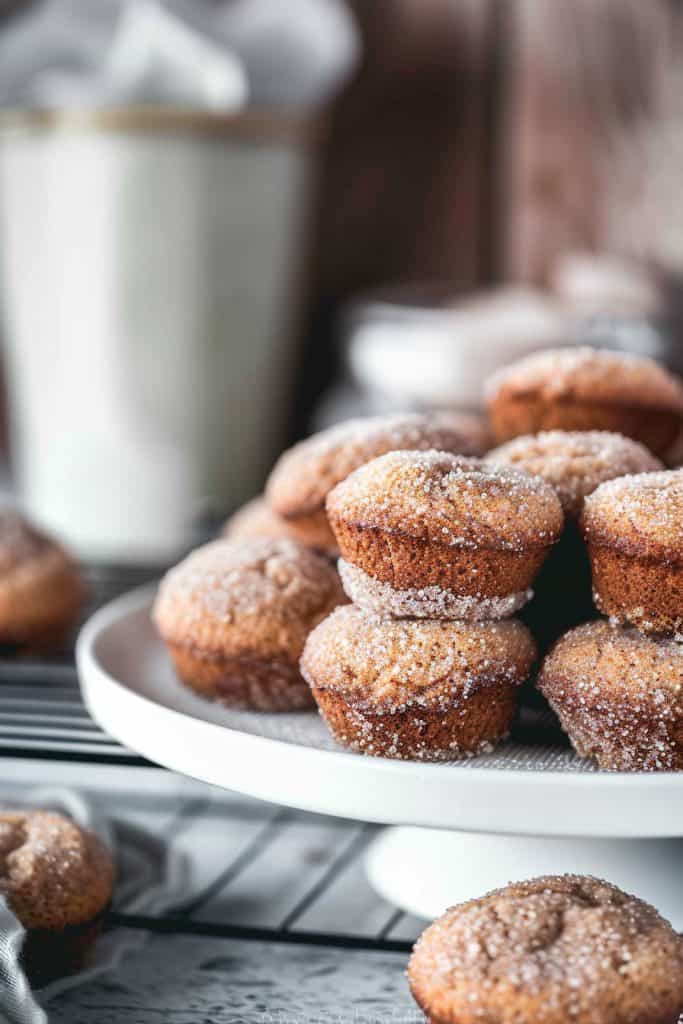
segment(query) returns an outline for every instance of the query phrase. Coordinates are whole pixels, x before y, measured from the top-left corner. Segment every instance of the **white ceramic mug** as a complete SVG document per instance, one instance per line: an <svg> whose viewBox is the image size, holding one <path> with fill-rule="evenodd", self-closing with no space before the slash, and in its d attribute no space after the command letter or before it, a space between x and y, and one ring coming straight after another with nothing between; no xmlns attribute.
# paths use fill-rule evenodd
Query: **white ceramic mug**
<svg viewBox="0 0 683 1024"><path fill-rule="evenodd" d="M256 491L279 444L292 384L292 357L288 327L311 148L306 126L281 118L142 109L93 113L33 113L7 118L0 132L0 245L2 249L2 309L7 360L14 474L26 508L35 519L61 535L86 557L129 561L169 559L191 541L198 512L207 505L227 508Z"/></svg>

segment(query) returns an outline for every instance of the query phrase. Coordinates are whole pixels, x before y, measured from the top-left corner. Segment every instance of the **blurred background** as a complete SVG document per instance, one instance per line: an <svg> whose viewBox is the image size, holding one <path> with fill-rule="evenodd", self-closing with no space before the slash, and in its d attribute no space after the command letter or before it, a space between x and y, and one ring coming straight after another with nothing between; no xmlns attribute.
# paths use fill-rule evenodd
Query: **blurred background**
<svg viewBox="0 0 683 1024"><path fill-rule="evenodd" d="M191 544L198 532L259 491L277 452L308 432L347 416L401 408L450 407L481 409L481 381L494 367L540 347L586 342L653 355L681 371L683 236L683 6L673 0L319 0L128 0L0 0L0 314L3 360L1 444L7 493L90 560L163 563Z"/></svg>

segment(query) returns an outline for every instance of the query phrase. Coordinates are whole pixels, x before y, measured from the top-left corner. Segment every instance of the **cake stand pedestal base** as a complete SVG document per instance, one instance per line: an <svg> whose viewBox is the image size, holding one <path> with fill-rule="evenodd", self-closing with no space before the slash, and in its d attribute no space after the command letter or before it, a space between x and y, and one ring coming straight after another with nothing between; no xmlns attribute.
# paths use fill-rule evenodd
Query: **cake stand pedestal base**
<svg viewBox="0 0 683 1024"><path fill-rule="evenodd" d="M431 920L443 913L449 906L476 897L508 883L547 874L586 874L603 878L651 903L679 930L683 930L683 839L609 839L518 836L446 831L409 827L392 827L384 830L368 850L365 867L371 884L386 899L409 913Z"/></svg>

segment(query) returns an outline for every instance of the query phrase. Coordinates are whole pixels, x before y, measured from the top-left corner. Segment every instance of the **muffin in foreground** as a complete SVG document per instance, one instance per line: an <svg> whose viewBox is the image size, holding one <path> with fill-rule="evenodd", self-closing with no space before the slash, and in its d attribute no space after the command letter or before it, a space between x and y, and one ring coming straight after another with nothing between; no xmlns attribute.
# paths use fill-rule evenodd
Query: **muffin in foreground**
<svg viewBox="0 0 683 1024"><path fill-rule="evenodd" d="M69 630L76 624L84 600L85 590L78 568L65 549L45 534L35 528L14 511L2 511L0 515L0 643L36 646L57 646L65 640Z"/></svg>
<svg viewBox="0 0 683 1024"><path fill-rule="evenodd" d="M663 463L640 443L617 433L606 431L572 431L555 430L518 437L490 451L485 458L487 462L503 464L541 477L555 489L567 520L575 520L580 514L584 499L604 482L625 475L651 472L664 469Z"/></svg>
<svg viewBox="0 0 683 1024"><path fill-rule="evenodd" d="M397 616L478 620L494 620L512 614L530 598L533 579L562 531L562 509L553 489L538 477L438 451L414 452L391 452L359 468L331 492L326 505L342 556L339 567L346 592L359 607Z"/></svg>
<svg viewBox="0 0 683 1024"><path fill-rule="evenodd" d="M498 371L487 383L487 406L494 434L499 443L518 436L558 429L569 431L603 430L616 432L639 441L656 455L664 458L678 437L683 421L683 381L652 360L634 355L582 346L547 350L528 357Z"/></svg>
<svg viewBox="0 0 683 1024"><path fill-rule="evenodd" d="M537 685L552 706L576 751L582 756L595 759L602 769L618 771L683 770L683 645L671 640L655 640L631 628L614 627L604 620L597 620L571 630L557 642L543 663Z"/></svg>
<svg viewBox="0 0 683 1024"><path fill-rule="evenodd" d="M597 607L615 622L633 624L646 633L683 633L683 469L623 477L601 485L585 502L581 523L591 563L594 596Z"/></svg>
<svg viewBox="0 0 683 1024"><path fill-rule="evenodd" d="M337 546L326 519L322 526L312 521L308 525L299 523L294 519L288 520L277 514L270 506L265 497L262 495L251 500L239 508L224 524L222 535L228 539L242 541L258 539L288 539L295 540L330 557L337 557L338 552Z"/></svg>
<svg viewBox="0 0 683 1024"><path fill-rule="evenodd" d="M85 957L100 928L103 913L111 901L114 878L114 867L110 853L97 836L60 814L32 810L0 812L0 892L27 932L22 951L22 962L32 985L40 985L81 968Z"/></svg>
<svg viewBox="0 0 683 1024"><path fill-rule="evenodd" d="M336 571L326 559L292 540L262 540L244 542L217 540L198 549L168 573L161 583L153 611L154 622L167 646L180 680L200 695L233 707L269 711L295 710L312 705L310 691L299 673L298 662L309 631L345 598Z"/></svg>
<svg viewBox="0 0 683 1024"><path fill-rule="evenodd" d="M543 877L510 885L452 908L425 930L416 944L407 971L412 994L432 1024L644 1024L676 1024L683 1007L683 941L653 907L606 882L591 877L570 875Z"/></svg>
<svg viewBox="0 0 683 1024"><path fill-rule="evenodd" d="M435 448L462 454L482 454L487 442L487 432L478 417L464 413L414 414L408 413L348 420L313 435L282 454L271 473L266 486L266 497L273 510L299 531L299 539L312 543L309 538L316 537L316 547L334 548L335 541L327 520L324 503L330 490L358 467L378 456L395 449L420 450Z"/></svg>
<svg viewBox="0 0 683 1024"><path fill-rule="evenodd" d="M484 624L433 620L381 618L352 605L337 609L309 635L300 664L321 712L337 742L361 753L398 759L453 760L488 751L507 734L515 711L517 687L527 678L537 652L529 630L515 620Z"/></svg>

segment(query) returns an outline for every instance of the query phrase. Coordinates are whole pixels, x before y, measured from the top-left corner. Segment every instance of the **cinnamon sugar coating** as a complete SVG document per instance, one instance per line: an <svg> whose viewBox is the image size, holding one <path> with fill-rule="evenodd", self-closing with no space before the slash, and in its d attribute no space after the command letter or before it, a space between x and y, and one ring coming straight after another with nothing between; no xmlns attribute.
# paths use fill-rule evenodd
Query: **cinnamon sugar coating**
<svg viewBox="0 0 683 1024"><path fill-rule="evenodd" d="M255 707L262 710L282 710L311 702L296 668L308 632L337 605L345 600L337 573L327 560L292 540L261 540L246 542L217 540L198 549L165 576L160 586L153 612L154 621L168 646L180 678L199 693L238 707Z"/></svg>
<svg viewBox="0 0 683 1024"><path fill-rule="evenodd" d="M652 360L628 354L582 347L548 350L533 355L500 370L489 380L486 390L488 411L495 436L500 443L516 436L554 429L575 430L606 430L615 431L638 440L657 455L665 455L679 434L683 418L683 381Z"/></svg>
<svg viewBox="0 0 683 1024"><path fill-rule="evenodd" d="M488 749L507 733L514 712L516 687L526 679L537 652L529 631L517 620L480 624L437 620L380 618L352 605L338 609L318 625L308 638L300 666L333 733L340 742L362 752L400 758L451 759Z"/></svg>
<svg viewBox="0 0 683 1024"><path fill-rule="evenodd" d="M364 612L354 605L347 605L336 610L319 624L308 638L302 658L302 669L305 677L319 688L336 691L358 707L368 707L379 712L390 713L414 706L444 709L462 701L473 692L494 682L504 680L516 685L525 680L537 653L530 632L517 620L488 623L384 618Z"/></svg>
<svg viewBox="0 0 683 1024"><path fill-rule="evenodd" d="M606 882L589 877L570 875L543 877L510 885L452 908L425 930L416 944L407 973L414 998L434 1024L670 1024L675 1024L683 1007L683 941L653 907Z"/></svg>
<svg viewBox="0 0 683 1024"><path fill-rule="evenodd" d="M549 546L559 538L563 522L561 507L553 490L542 480L504 466L493 466L481 461L433 450L423 452L393 451L364 465L335 488L328 497L327 507L330 519L350 521L364 528L376 528L455 548L505 550L516 552Z"/></svg>
<svg viewBox="0 0 683 1024"><path fill-rule="evenodd" d="M554 488L560 500L566 517L575 519L580 513L585 497L590 494L603 482L629 474L651 472L664 469L662 462L638 442L616 433L605 431L568 431L554 430L516 438L490 451L486 457L487 462L502 463L541 477Z"/></svg>
<svg viewBox="0 0 683 1024"><path fill-rule="evenodd" d="M110 853L95 834L82 828L64 816L47 811L9 811L0 813L0 891L26 929L59 930L91 921L107 906L111 899L114 877L114 867Z"/></svg>
<svg viewBox="0 0 683 1024"><path fill-rule="evenodd" d="M519 593L512 593L498 597L485 597L478 594L461 595L437 585L399 589L369 575L357 566L340 559L338 565L341 580L346 593L353 603L366 611L389 615L395 618L413 618L450 619L470 621L494 621L509 617L529 601L533 592L529 588Z"/></svg>
<svg viewBox="0 0 683 1024"><path fill-rule="evenodd" d="M263 496L258 496L239 508L225 523L222 532L223 536L232 540L275 539L290 539L295 540L331 557L335 557L338 553L335 538L329 526L326 515L305 517L300 520L283 518L274 511Z"/></svg>
<svg viewBox="0 0 683 1024"><path fill-rule="evenodd" d="M423 600L422 614L429 614L435 587L440 593L440 603L453 603L453 598L468 599L464 612L474 618L496 618L500 613L500 599L516 598L517 607L529 596L530 584L562 530L563 518L560 504L552 488L538 477L443 452L390 452L356 470L328 495L328 515L345 562L396 591L408 592L413 602Z"/></svg>
<svg viewBox="0 0 683 1024"><path fill-rule="evenodd" d="M64 549L13 511L0 512L0 643L16 643L41 644L61 641L65 633L76 622L84 599L85 589L78 568Z"/></svg>
<svg viewBox="0 0 683 1024"><path fill-rule="evenodd" d="M479 418L465 413L433 413L429 414L404 414L353 419L336 425L312 436L284 452L276 464L267 482L266 495L272 507L282 516L293 519L324 511L325 500L330 490L361 465L387 452L395 450L425 450L435 448L455 453L481 454L487 445L487 433Z"/></svg>
<svg viewBox="0 0 683 1024"><path fill-rule="evenodd" d="M591 562L595 601L599 609L618 622L629 622L648 633L679 633L683 631L683 470L624 476L600 486L585 502L581 523Z"/></svg>
<svg viewBox="0 0 683 1024"><path fill-rule="evenodd" d="M538 686L557 714L574 747L580 755L595 759L603 769L621 771L683 770L683 645L670 640L655 640L636 631L612 626L603 619L572 629L557 642L545 660L538 678Z"/></svg>

